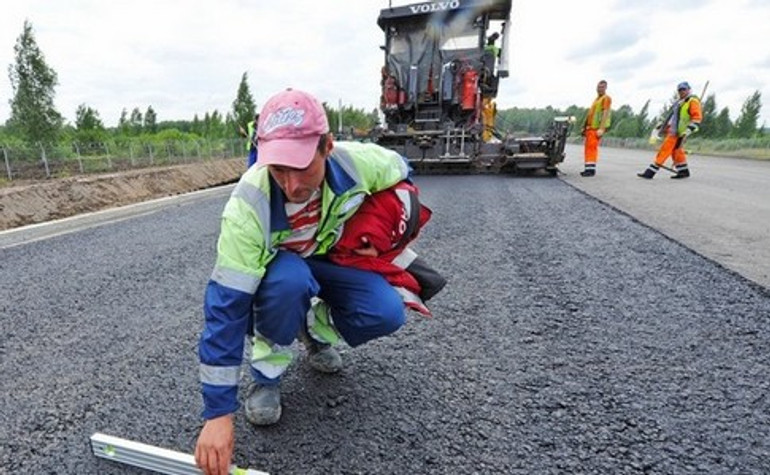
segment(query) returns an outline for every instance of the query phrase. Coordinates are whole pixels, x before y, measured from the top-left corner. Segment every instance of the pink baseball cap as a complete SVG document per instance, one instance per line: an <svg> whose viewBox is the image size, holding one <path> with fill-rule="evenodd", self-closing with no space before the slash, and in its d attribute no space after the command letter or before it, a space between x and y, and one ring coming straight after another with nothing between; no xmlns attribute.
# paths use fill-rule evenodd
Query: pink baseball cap
<svg viewBox="0 0 770 475"><path fill-rule="evenodd" d="M329 126L324 108L318 100L307 92L289 88L270 98L262 108L258 124L258 165L278 165L301 169L307 168L315 155L320 136L329 132Z"/></svg>

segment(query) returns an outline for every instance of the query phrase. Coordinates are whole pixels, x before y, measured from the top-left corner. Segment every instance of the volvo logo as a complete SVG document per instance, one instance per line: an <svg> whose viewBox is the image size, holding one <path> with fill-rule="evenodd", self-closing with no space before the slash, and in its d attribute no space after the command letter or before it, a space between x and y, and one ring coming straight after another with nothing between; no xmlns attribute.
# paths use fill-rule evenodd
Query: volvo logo
<svg viewBox="0 0 770 475"><path fill-rule="evenodd" d="M428 13L456 9L460 7L460 0L453 0L451 1L442 1L431 3L427 3L418 5L410 6L410 8L413 14L424 13Z"/></svg>

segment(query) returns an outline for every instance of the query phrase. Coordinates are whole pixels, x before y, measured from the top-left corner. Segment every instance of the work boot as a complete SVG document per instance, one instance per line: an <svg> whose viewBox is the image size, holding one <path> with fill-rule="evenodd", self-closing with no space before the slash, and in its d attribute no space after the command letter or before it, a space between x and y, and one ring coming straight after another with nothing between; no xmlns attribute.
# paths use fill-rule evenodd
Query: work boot
<svg viewBox="0 0 770 475"><path fill-rule="evenodd" d="M271 385L264 385L252 382L248 389L248 394L245 401L244 409L247 420L251 423L258 426L263 426L275 424L279 420L281 415L280 388L279 384Z"/></svg>
<svg viewBox="0 0 770 475"><path fill-rule="evenodd" d="M637 173L637 176L642 178L649 179L653 179L655 175L655 170L654 172L651 168L647 168L643 173Z"/></svg>
<svg viewBox="0 0 770 475"><path fill-rule="evenodd" d="M690 174L689 169L683 169L678 171L675 175L674 175L669 178L676 179L682 179L690 177Z"/></svg>
<svg viewBox="0 0 770 475"><path fill-rule="evenodd" d="M313 369L320 372L329 374L338 372L342 367L342 362L341 357L337 351L329 344L320 343L309 336L303 328L300 332L299 339L301 340L308 352L308 362Z"/></svg>
<svg viewBox="0 0 770 475"><path fill-rule="evenodd" d="M580 173L581 176L586 177L590 177L595 176L596 172L595 169L587 169Z"/></svg>

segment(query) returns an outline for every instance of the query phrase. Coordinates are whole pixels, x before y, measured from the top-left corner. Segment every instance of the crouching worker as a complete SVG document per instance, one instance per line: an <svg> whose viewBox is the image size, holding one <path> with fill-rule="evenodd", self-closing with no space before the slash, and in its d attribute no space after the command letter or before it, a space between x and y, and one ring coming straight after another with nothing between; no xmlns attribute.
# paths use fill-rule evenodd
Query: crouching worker
<svg viewBox="0 0 770 475"><path fill-rule="evenodd" d="M298 337L307 349L307 362L312 368L329 374L341 370L342 360L332 345L338 334L351 348L394 332L405 323L405 304L401 293L379 269L340 265L328 257L331 249L342 233L343 225L351 219L368 196L393 187L408 178L408 166L399 154L373 144L345 143L333 144L325 112L318 100L303 91L287 89L270 98L262 109L258 125L258 164L243 175L223 210L215 267L206 288L204 308L205 321L199 344L200 369L205 421L195 448L195 461L205 474L227 474L232 457L234 440L234 414L239 408L237 396L241 362L248 339L251 380L244 399L245 418L255 425L275 424L281 416L280 379L294 358L290 346ZM360 249L353 246L344 251L384 260L392 256L386 252L372 254L374 243L361 241ZM438 283L410 288L419 295ZM404 207L392 207L402 214Z"/></svg>

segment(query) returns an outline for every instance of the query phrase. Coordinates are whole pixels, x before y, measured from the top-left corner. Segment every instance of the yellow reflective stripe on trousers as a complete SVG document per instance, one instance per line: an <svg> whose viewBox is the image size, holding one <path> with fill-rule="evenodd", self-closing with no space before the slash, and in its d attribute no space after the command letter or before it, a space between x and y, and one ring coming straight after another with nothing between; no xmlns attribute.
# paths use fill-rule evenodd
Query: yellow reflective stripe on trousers
<svg viewBox="0 0 770 475"><path fill-rule="evenodd" d="M288 347L272 344L262 336L257 335L253 339L251 347L251 357L250 366L267 378L274 379L282 375L291 363L294 355L292 350Z"/></svg>
<svg viewBox="0 0 770 475"><path fill-rule="evenodd" d="M307 322L308 332L312 338L322 343L334 345L340 340L340 336L333 324L330 307L323 301L314 296L312 306L307 315Z"/></svg>

